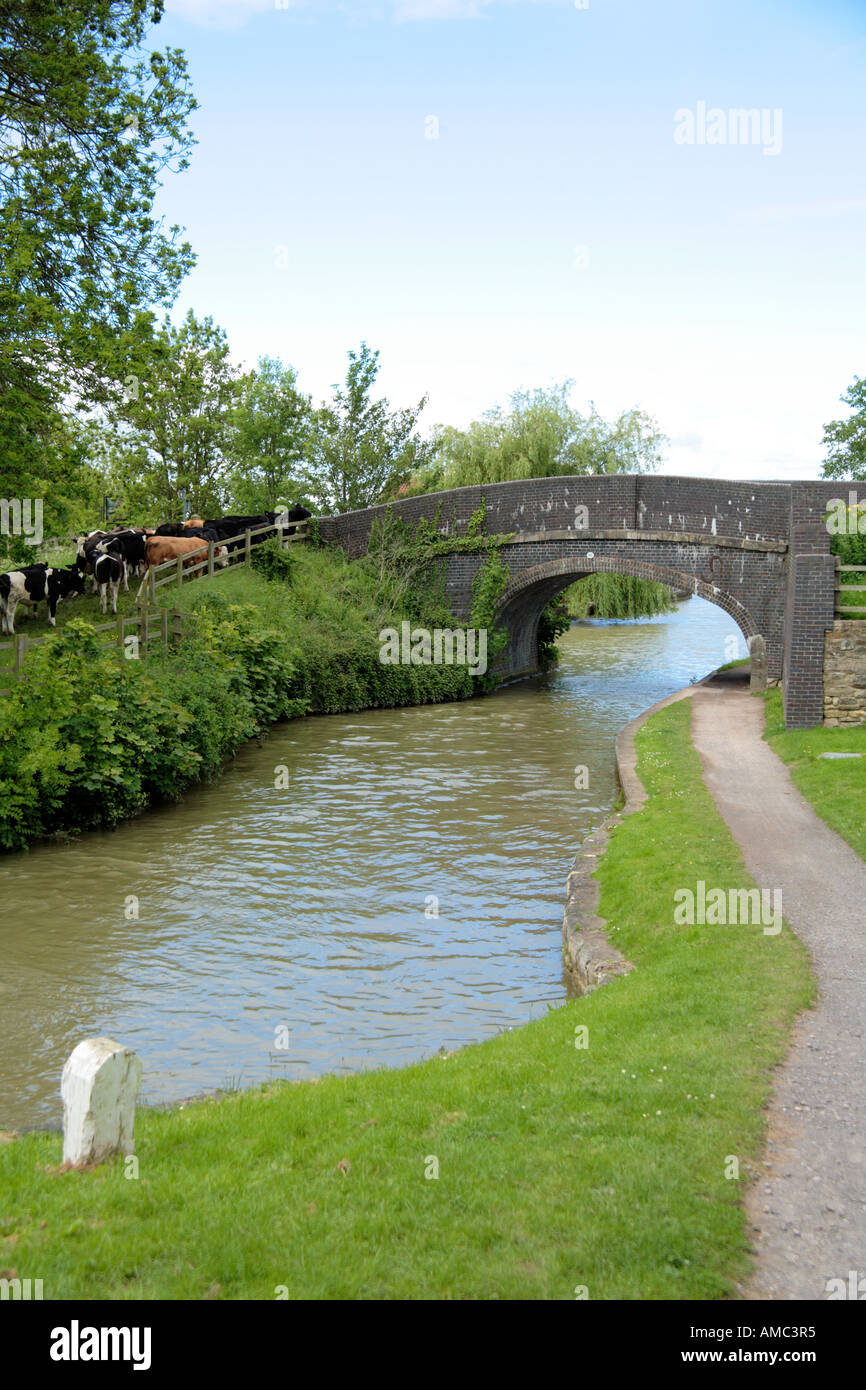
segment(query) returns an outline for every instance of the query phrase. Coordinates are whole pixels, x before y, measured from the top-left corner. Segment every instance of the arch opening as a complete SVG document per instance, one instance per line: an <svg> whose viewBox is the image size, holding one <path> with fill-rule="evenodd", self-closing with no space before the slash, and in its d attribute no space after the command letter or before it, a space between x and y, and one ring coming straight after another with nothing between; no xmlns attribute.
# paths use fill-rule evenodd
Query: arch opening
<svg viewBox="0 0 866 1390"><path fill-rule="evenodd" d="M508 634L509 642L501 663L502 672L512 678L538 672L538 627L541 614L549 602L572 584L595 573L613 573L662 583L675 590L687 590L724 610L738 627L755 664L753 688L762 688L766 683L766 644L751 613L730 593L682 570L639 562L602 558L590 560L563 557L534 567L515 576L505 589L500 602L499 617Z"/></svg>

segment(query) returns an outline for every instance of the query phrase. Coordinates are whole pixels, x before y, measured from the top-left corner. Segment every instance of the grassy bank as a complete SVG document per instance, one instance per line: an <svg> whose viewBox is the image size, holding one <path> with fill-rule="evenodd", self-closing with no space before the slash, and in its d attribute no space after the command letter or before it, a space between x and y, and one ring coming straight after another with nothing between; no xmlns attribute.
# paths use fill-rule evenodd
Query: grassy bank
<svg viewBox="0 0 866 1390"><path fill-rule="evenodd" d="M635 969L626 978L490 1041L410 1068L276 1086L162 1113L142 1112L135 1123L139 1178L127 1178L121 1159L87 1172L60 1173L60 1137L34 1134L0 1145L0 1268L43 1279L45 1298L270 1298L284 1285L290 1298L573 1298L581 1285L592 1299L716 1299L731 1296L748 1266L748 1239L739 1200L759 1156L770 1069L781 1058L794 1011L809 1002L811 987L804 951L786 928L775 938L750 927L673 927L673 893L701 878L716 886L750 886L740 854L704 787L689 733L689 703L683 701L655 715L638 735L639 770L650 794L645 808L616 828L601 867L602 912ZM725 1178L732 1154L740 1161L739 1181Z"/></svg>
<svg viewBox="0 0 866 1390"><path fill-rule="evenodd" d="M790 767L792 780L820 816L866 860L866 727L845 729L816 727L808 730L786 731L781 691L775 690L766 694L766 721L765 736L773 749ZM826 752L862 753L861 758L843 759L822 759L820 755Z"/></svg>

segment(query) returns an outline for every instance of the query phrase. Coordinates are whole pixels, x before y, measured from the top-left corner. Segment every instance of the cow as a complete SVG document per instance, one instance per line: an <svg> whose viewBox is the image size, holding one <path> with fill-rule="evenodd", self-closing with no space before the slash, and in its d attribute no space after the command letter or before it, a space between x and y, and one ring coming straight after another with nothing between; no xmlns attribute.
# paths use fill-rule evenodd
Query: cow
<svg viewBox="0 0 866 1390"><path fill-rule="evenodd" d="M215 531L221 542L226 542L229 552L235 552L245 547L245 531L255 531L274 526L277 518L281 513L268 512L260 514L232 515L204 520L203 529ZM257 535L251 538L251 544L256 545L270 538L266 533ZM186 525L192 530L192 518Z"/></svg>
<svg viewBox="0 0 866 1390"><path fill-rule="evenodd" d="M313 514L308 510L299 504L279 514L280 524L285 525L285 522L296 523L310 518ZM287 529L287 534L292 535L296 533L297 529L296 525L289 525Z"/></svg>
<svg viewBox="0 0 866 1390"><path fill-rule="evenodd" d="M127 571L131 571L136 574L142 574L145 567L145 545L148 533L143 531L127 529L117 533L107 535L97 542L95 552L116 554L124 563L123 581L125 590L128 591Z"/></svg>
<svg viewBox="0 0 866 1390"><path fill-rule="evenodd" d="M145 544L145 558L147 567L153 567L182 556L182 563L185 568L194 565L207 558L208 548L200 537L175 537L153 536L147 538ZM228 554L225 546L217 545L214 550L214 563L223 569L228 563Z"/></svg>
<svg viewBox="0 0 866 1390"><path fill-rule="evenodd" d="M122 554L117 550L116 546L109 543L109 548L100 551L93 556L93 573L100 602L101 612L105 615L107 596L110 592L113 614L117 614L117 593L122 579L128 591L126 580L127 566Z"/></svg>
<svg viewBox="0 0 866 1390"><path fill-rule="evenodd" d="M3 633L10 636L14 635L14 620L17 607L22 604L35 605L43 601L47 602L50 625L54 628L57 605L62 599L84 593L85 577L74 563L64 568L35 564L21 569L0 574L0 627Z"/></svg>

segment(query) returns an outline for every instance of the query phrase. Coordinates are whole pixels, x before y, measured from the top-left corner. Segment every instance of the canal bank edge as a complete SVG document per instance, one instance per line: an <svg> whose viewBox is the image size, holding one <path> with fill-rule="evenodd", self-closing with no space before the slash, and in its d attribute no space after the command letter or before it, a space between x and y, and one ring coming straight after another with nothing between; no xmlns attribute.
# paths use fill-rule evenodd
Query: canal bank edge
<svg viewBox="0 0 866 1390"><path fill-rule="evenodd" d="M562 951L564 968L576 993L585 994L631 971L633 965L610 941L606 933L607 922L597 914L600 886L594 875L599 860L604 853L612 830L623 818L640 810L648 797L637 773L636 733L649 718L669 705L691 696L698 687L713 679L715 671L701 681L682 689L659 701L627 724L617 736L615 750L617 774L624 797L623 806L604 820L582 843L568 876L562 929L563 941Z"/></svg>

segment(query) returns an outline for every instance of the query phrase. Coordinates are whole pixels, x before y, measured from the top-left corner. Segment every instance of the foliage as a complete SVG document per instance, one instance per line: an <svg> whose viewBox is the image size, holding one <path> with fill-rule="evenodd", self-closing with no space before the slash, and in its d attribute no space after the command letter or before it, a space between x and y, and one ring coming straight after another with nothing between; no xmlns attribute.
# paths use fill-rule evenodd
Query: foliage
<svg viewBox="0 0 866 1390"><path fill-rule="evenodd" d="M350 350L345 386L334 385L332 399L316 410L304 476L306 487L320 510L342 512L364 508L377 503L427 460L429 448L416 433L417 420L427 400L424 396L415 407L392 412L387 399L374 400L371 395L379 370L379 354L362 342L359 352Z"/></svg>
<svg viewBox="0 0 866 1390"><path fill-rule="evenodd" d="M496 406L466 428L440 427L435 438L435 471L417 475L406 491L435 490L519 479L564 475L646 471L659 465L664 437L649 416L637 409L624 412L613 422L604 421L593 405L587 417L571 406L569 398L575 383L566 382L548 389L522 390L512 394L508 411Z"/></svg>
<svg viewBox="0 0 866 1390"><path fill-rule="evenodd" d="M232 507L243 513L270 511L302 499L302 488L298 481L312 426L311 399L298 390L295 370L275 358L261 357L255 370L242 378L233 424L232 458L234 466L226 481Z"/></svg>
<svg viewBox="0 0 866 1390"><path fill-rule="evenodd" d="M829 478L864 480L866 476L866 379L855 378L853 383L840 398L854 413L846 419L830 422L824 427L823 443L828 447L828 454L823 466L823 476Z"/></svg>
<svg viewBox="0 0 866 1390"><path fill-rule="evenodd" d="M43 461L59 404L69 392L95 401L115 397L125 357L149 333L154 303L171 303L192 262L190 247L153 217L153 202L164 170L185 168L192 140L186 121L196 104L189 90L184 57L178 49L145 50L149 28L163 13L160 0L0 0L0 341L0 454L5 492L27 493L26 479L34 453Z"/></svg>
<svg viewBox="0 0 866 1390"><path fill-rule="evenodd" d="M556 638L569 629L571 617L561 594L544 608L539 619L537 631L537 650L540 669L545 672L555 666L559 658L559 651L556 645Z"/></svg>
<svg viewBox="0 0 866 1390"><path fill-rule="evenodd" d="M278 540L272 538L254 547L251 552L251 566L267 579L281 581L287 584L291 584L296 565L296 560L291 549L283 549Z"/></svg>
<svg viewBox="0 0 866 1390"><path fill-rule="evenodd" d="M500 603L509 580L509 573L498 548L491 548L476 574L471 585L472 601L469 627L487 632L487 672L475 678L481 690L492 690L499 681L494 668L508 645L508 634L497 621Z"/></svg>
<svg viewBox="0 0 866 1390"><path fill-rule="evenodd" d="M238 374L230 362L226 334L208 317L199 321L190 309L179 328L166 321L128 366L125 401L113 413L122 426L108 446L110 483L124 499L125 511L166 520L181 520L184 514L184 498L191 513L206 516L219 512L225 499L225 462L232 442L233 414L239 391Z"/></svg>
<svg viewBox="0 0 866 1390"><path fill-rule="evenodd" d="M831 553L838 556L842 565L863 566L862 570L844 573L839 576L843 587L866 585L866 506L845 507L846 530L831 534ZM850 594L841 593L840 598L842 606L866 606L866 589L854 587ZM866 619L866 614L850 613L850 620Z"/></svg>
<svg viewBox="0 0 866 1390"><path fill-rule="evenodd" d="M672 611L676 608L667 585L608 572L599 572L588 576L570 586L562 596L571 617L627 620Z"/></svg>

